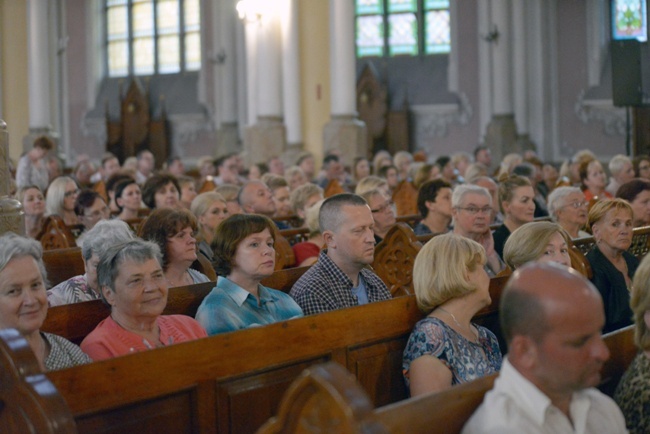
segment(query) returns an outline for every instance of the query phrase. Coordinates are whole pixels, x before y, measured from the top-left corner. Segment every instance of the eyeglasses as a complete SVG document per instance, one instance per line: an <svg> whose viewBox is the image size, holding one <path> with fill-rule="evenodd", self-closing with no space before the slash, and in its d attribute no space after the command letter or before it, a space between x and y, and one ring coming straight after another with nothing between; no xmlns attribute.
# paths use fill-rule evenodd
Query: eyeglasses
<svg viewBox="0 0 650 434"><path fill-rule="evenodd" d="M375 209L371 209L371 212L374 213L379 213L384 212L392 208L395 204L392 200L385 203L385 204Z"/></svg>
<svg viewBox="0 0 650 434"><path fill-rule="evenodd" d="M583 201L581 202L574 202L564 205L564 207L572 207L577 209L588 206L589 203L587 201Z"/></svg>
<svg viewBox="0 0 650 434"><path fill-rule="evenodd" d="M71 197L78 194L80 191L80 189L76 189L74 190L68 191L64 193L64 195L66 198Z"/></svg>
<svg viewBox="0 0 650 434"><path fill-rule="evenodd" d="M102 209L93 211L89 214L85 214L84 217L95 219L104 217L108 216L110 211L108 207L107 206L103 208Z"/></svg>
<svg viewBox="0 0 650 434"><path fill-rule="evenodd" d="M479 213L486 214L488 214L492 212L492 207L488 206L481 208L480 208L472 206L468 207L456 207L456 209L463 210L467 212L471 215L475 215Z"/></svg>

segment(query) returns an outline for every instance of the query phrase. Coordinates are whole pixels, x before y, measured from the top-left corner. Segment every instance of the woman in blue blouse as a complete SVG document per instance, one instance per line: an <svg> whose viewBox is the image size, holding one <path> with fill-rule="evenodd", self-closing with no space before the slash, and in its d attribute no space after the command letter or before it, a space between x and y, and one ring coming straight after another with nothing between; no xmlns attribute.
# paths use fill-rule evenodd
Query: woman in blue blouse
<svg viewBox="0 0 650 434"><path fill-rule="evenodd" d="M218 276L217 285L205 298L198 309L196 318L210 335L263 325L302 316L302 310L288 294L261 285L260 281L274 272L275 260L274 240L275 236L274 223L267 217L255 214L236 214L226 219L218 226L211 246L213 250L213 265Z"/></svg>
<svg viewBox="0 0 650 434"><path fill-rule="evenodd" d="M403 374L412 396L437 391L499 371L502 357L495 335L487 329L471 323L472 316L491 302L489 291L489 278L484 269L486 258L483 246L471 240L451 233L433 237L419 252L414 263L413 280L418 307L429 315L417 323L409 339L403 355Z"/></svg>

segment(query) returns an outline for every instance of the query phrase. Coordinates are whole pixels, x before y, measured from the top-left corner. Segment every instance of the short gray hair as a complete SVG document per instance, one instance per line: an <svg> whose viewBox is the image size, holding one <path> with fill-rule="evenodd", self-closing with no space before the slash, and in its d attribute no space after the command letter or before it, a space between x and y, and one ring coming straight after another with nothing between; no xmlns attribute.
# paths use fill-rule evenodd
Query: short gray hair
<svg viewBox="0 0 650 434"><path fill-rule="evenodd" d="M555 220L557 220L557 213L559 209L566 205L564 202L567 196L576 193L582 193L582 191L579 187L562 186L554 189L549 195L547 199L548 209L550 216Z"/></svg>
<svg viewBox="0 0 650 434"><path fill-rule="evenodd" d="M464 198L468 194L477 194L482 195L488 198L491 206L492 204L492 197L490 193L486 188L479 186L471 184L463 184L455 187L453 191L451 200L453 209L460 206Z"/></svg>
<svg viewBox="0 0 650 434"><path fill-rule="evenodd" d="M608 167L612 175L615 176L619 174L622 170L625 164L628 163L633 164L630 158L622 154L617 154L609 161Z"/></svg>
<svg viewBox="0 0 650 434"><path fill-rule="evenodd" d="M327 230L335 231L340 225L345 216L342 215L341 210L344 206L368 206L368 205L365 199L358 195L349 193L342 193L330 197L325 200L321 206L319 217L319 225L322 234Z"/></svg>
<svg viewBox="0 0 650 434"><path fill-rule="evenodd" d="M98 284L99 288L108 287L115 292L115 280L119 273L120 266L127 260L140 264L148 260L153 259L157 260L162 268L162 255L159 246L155 243L138 239L122 242L109 247L102 254L97 268ZM106 301L103 296L102 290L102 298Z"/></svg>
<svg viewBox="0 0 650 434"><path fill-rule="evenodd" d="M28 238L10 232L0 236L0 272L2 272L11 260L29 256L33 257L36 262L44 282L47 284L47 273L42 259L43 251L40 243L32 239Z"/></svg>
<svg viewBox="0 0 650 434"><path fill-rule="evenodd" d="M107 248L113 245L123 242L135 239L134 234L126 222L117 219L105 220L100 221L90 230L84 236L84 240L82 246L82 256L87 262L95 253L99 258Z"/></svg>

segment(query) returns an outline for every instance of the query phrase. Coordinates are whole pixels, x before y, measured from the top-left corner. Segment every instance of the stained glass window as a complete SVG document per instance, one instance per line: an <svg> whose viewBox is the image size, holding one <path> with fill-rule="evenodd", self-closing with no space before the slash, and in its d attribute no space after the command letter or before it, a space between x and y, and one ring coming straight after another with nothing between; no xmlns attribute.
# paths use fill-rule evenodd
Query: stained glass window
<svg viewBox="0 0 650 434"><path fill-rule="evenodd" d="M390 55L388 56L448 53L451 49L450 30L449 0L355 0L356 20L356 37L357 57Z"/></svg>
<svg viewBox="0 0 650 434"><path fill-rule="evenodd" d="M399 14L393 14L389 15L389 47L390 55L408 54L413 55L418 55L418 40L417 36L418 30L416 15L412 13L401 13Z"/></svg>
<svg viewBox="0 0 650 434"><path fill-rule="evenodd" d="M612 0L612 25L613 39L635 39L643 42L647 41L648 28L647 19L647 4L646 0Z"/></svg>
<svg viewBox="0 0 650 434"><path fill-rule="evenodd" d="M108 75L112 77L130 75L128 74L145 75L175 73L185 70L199 70L201 65L200 30L200 0L105 0L106 23L107 65Z"/></svg>

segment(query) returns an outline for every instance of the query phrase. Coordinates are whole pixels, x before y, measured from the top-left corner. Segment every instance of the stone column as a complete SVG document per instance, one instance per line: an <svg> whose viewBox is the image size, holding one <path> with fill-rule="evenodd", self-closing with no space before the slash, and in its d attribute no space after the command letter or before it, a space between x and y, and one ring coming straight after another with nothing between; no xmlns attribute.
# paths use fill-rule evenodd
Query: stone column
<svg viewBox="0 0 650 434"><path fill-rule="evenodd" d="M498 162L502 156L516 151L516 145L517 131L513 112L512 89L512 63L511 42L513 37L510 24L511 16L511 0L491 0L491 8L490 12L491 24L489 37L490 41L490 62L492 69L491 79L492 119L488 125L484 143L492 149L495 158Z"/></svg>
<svg viewBox="0 0 650 434"><path fill-rule="evenodd" d="M534 149L534 145L530 139L529 130L529 79L528 70L529 60L527 54L527 48L528 36L530 32L527 23L527 2L517 1L512 2L513 26L512 25L513 46L513 65L514 87L514 114L518 132L517 137L517 148L522 150L527 149Z"/></svg>
<svg viewBox="0 0 650 434"><path fill-rule="evenodd" d="M29 115L29 135L23 139L25 151L31 149L34 139L41 135L51 135L53 130L50 109L51 102L50 97L49 37L48 0L27 0L28 49Z"/></svg>
<svg viewBox="0 0 650 434"><path fill-rule="evenodd" d="M303 143L301 115L300 49L299 45L298 0L282 0L281 26L282 62L282 81L284 112L287 140L287 148L285 154L285 163L288 167L303 148Z"/></svg>
<svg viewBox="0 0 650 434"><path fill-rule="evenodd" d="M9 197L11 176L10 174L8 161L9 157L9 145L7 127L6 123L0 119L0 235L10 231L24 236L24 217L21 203L18 201Z"/></svg>
<svg viewBox="0 0 650 434"><path fill-rule="evenodd" d="M330 0L329 28L330 32L330 60L331 120L324 128L324 149L325 153L336 148L342 153L345 164L351 164L355 156L368 155L367 142L367 130L365 124L357 118L356 103L356 92L354 10L354 2L347 0Z"/></svg>
<svg viewBox="0 0 650 434"><path fill-rule="evenodd" d="M280 21L277 14L269 12L269 14L261 16L257 23L256 90L255 99L257 115L255 124L246 130L245 143L248 164L267 160L271 157L283 155L286 145L286 132L282 116L282 89L281 66ZM250 94L248 100L252 100Z"/></svg>
<svg viewBox="0 0 650 434"><path fill-rule="evenodd" d="M214 18L216 37L217 41L216 48L217 55L215 73L217 91L215 97L217 102L218 118L217 145L217 155L238 151L237 94L236 65L236 49L235 45L237 16L233 0L221 0L212 6L215 10Z"/></svg>

